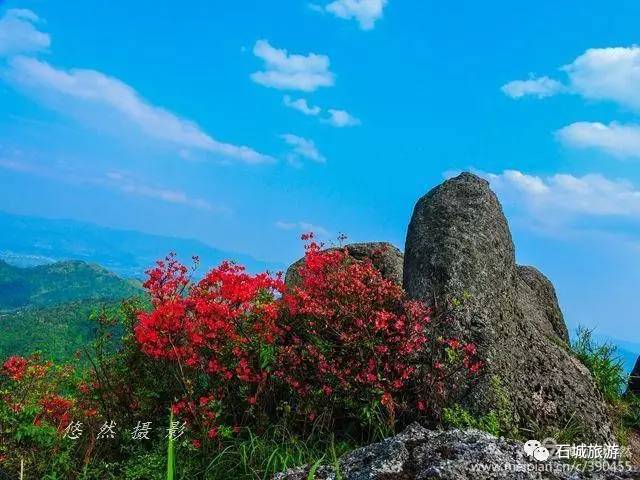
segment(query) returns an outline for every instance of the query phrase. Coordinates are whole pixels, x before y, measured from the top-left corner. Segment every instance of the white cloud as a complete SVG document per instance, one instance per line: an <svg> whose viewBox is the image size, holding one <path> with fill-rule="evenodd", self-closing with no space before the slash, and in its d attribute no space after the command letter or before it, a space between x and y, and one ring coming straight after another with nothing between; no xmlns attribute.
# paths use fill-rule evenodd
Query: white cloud
<svg viewBox="0 0 640 480"><path fill-rule="evenodd" d="M330 70L330 60L328 56L311 53L307 55L289 54L286 50L274 48L267 40L259 40L255 43L253 54L265 62L265 70L256 72L250 76L253 81L264 86L284 90L299 90L309 92L314 91L321 87L333 86L335 81L334 75Z"/></svg>
<svg viewBox="0 0 640 480"><path fill-rule="evenodd" d="M34 25L40 21L38 16L30 10L22 9L9 9L0 20L0 56L42 51L48 49L51 43L49 35L38 31Z"/></svg>
<svg viewBox="0 0 640 480"><path fill-rule="evenodd" d="M388 2L387 0L336 0L324 6L324 10L342 19L355 19L362 30L370 30L374 28L376 21L382 18L384 9ZM318 10L317 5L314 9Z"/></svg>
<svg viewBox="0 0 640 480"><path fill-rule="evenodd" d="M302 137L291 134L284 134L280 136L285 142L293 148L293 156L289 159L295 161L301 157L320 163L326 163L326 158L321 154L313 141Z"/></svg>
<svg viewBox="0 0 640 480"><path fill-rule="evenodd" d="M567 174L558 174L546 177L533 176L514 170L506 170L501 174L482 174L490 183L503 202L525 207L539 222L552 223L581 216L602 217L629 217L640 219L640 191L628 181L609 179L599 174L590 174L579 177Z"/></svg>
<svg viewBox="0 0 640 480"><path fill-rule="evenodd" d="M619 158L640 158L640 125L636 124L621 124L616 122L612 122L607 125L597 122L576 122L561 129L557 132L557 136L564 145L575 148L590 149L594 149L599 150Z"/></svg>
<svg viewBox="0 0 640 480"><path fill-rule="evenodd" d="M328 110L330 117L325 121L335 127L341 128L355 126L360 125L361 121L344 110L340 110L330 109Z"/></svg>
<svg viewBox="0 0 640 480"><path fill-rule="evenodd" d="M535 96L538 98L545 98L565 91L565 87L560 82L545 76L543 77L535 78L531 78L527 80L520 80L512 81L501 87L502 91L509 97L517 99L529 95Z"/></svg>
<svg viewBox="0 0 640 480"><path fill-rule="evenodd" d="M152 105L141 97L133 88L119 80L94 70L79 69L63 70L36 59L18 56L10 59L8 70L3 74L7 80L24 91L40 100L48 101L57 100L64 112L70 111L72 106L69 102L74 101L73 106L85 112L97 112L95 116L102 117L105 111L117 117L117 122L110 122L110 126L123 124L123 129L127 131L131 125L150 138L169 143L180 149L192 149L251 164L269 162L273 159L248 147L234 145L217 141L192 122L176 115L163 108Z"/></svg>
<svg viewBox="0 0 640 480"><path fill-rule="evenodd" d="M182 191L156 187L140 183L120 172L107 172L104 182L109 186L127 194L155 199L169 203L184 205L193 208L206 211L228 212L228 209L216 206L201 198L193 198ZM99 178L96 183L102 183Z"/></svg>
<svg viewBox="0 0 640 480"><path fill-rule="evenodd" d="M640 111L640 46L633 45L629 47L596 48L588 49L571 63L561 68L568 78L566 86L547 77L522 81L511 82L501 88L505 93L514 98L519 98L525 95L535 95L540 98L557 93L569 93L578 95L588 100L609 101L636 112ZM598 150L618 158L640 158L640 124L605 123L581 121L571 124L557 131L556 136L567 147Z"/></svg>
<svg viewBox="0 0 640 480"><path fill-rule="evenodd" d="M546 194L549 192L549 188L541 178L524 174L516 170L505 170L501 176L488 174L489 178L498 183L499 181L507 183L516 189L529 195L533 195L537 196Z"/></svg>
<svg viewBox="0 0 640 480"><path fill-rule="evenodd" d="M528 80L519 80L510 82L502 87L504 93L513 98L520 98L526 95L530 95L542 98L561 93L570 93L579 95L586 99L612 101L632 110L640 111L640 89L636 86L640 85L640 46L635 45L628 47L596 48L588 49L571 63L560 68L567 76L567 85L548 77L532 78Z"/></svg>
<svg viewBox="0 0 640 480"><path fill-rule="evenodd" d="M284 104L288 107L296 110L306 115L311 116L316 116L320 114L322 110L319 106L310 106L305 98L293 99L288 95L285 95L283 99Z"/></svg>
<svg viewBox="0 0 640 480"><path fill-rule="evenodd" d="M329 109L327 118L321 118L321 122L340 128L355 126L360 125L361 121L345 110ZM318 116L322 112L322 108L318 106L310 106L305 98L293 99L289 95L285 95L283 99L284 104L288 107L296 110L308 116Z"/></svg>
<svg viewBox="0 0 640 480"><path fill-rule="evenodd" d="M124 173L114 171L97 174L92 174L67 168L53 169L47 164L37 164L5 157L0 157L0 169L43 178L67 184L106 188L113 191L118 191L128 195L132 195L150 198L169 203L182 205L200 210L224 214L231 213L231 210L223 206L215 205L205 199L192 197L183 191L148 185L139 181Z"/></svg>
<svg viewBox="0 0 640 480"><path fill-rule="evenodd" d="M563 68L569 77L571 90L588 99L613 101L632 110L640 111L640 63L640 47L634 45L630 47L602 48L590 49Z"/></svg>
<svg viewBox="0 0 640 480"><path fill-rule="evenodd" d="M302 221L297 222L293 222L277 221L275 224L276 227L280 229L290 231L294 230L299 231L304 233L308 233L312 232L315 234L326 237L330 236L330 232L325 228L321 226L308 222Z"/></svg>

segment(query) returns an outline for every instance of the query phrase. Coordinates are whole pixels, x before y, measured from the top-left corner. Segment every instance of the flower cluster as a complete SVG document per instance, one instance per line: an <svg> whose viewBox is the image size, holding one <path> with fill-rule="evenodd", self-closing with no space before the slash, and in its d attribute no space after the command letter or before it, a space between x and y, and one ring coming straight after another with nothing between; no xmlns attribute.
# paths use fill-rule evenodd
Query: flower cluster
<svg viewBox="0 0 640 480"><path fill-rule="evenodd" d="M427 340L426 329L430 319L430 312L423 304L407 300L402 289L391 281L384 278L370 260L358 261L351 257L346 249L340 248L323 251L319 244L311 240L307 245L304 263L298 270L299 284L289 289L284 296L285 314L283 318L285 335L280 349L277 376L285 381L298 395L314 415L314 409L333 404L342 405L352 404L355 400L364 406L379 401L387 410L392 411L398 395L412 378L415 371L417 357Z"/></svg>
<svg viewBox="0 0 640 480"><path fill-rule="evenodd" d="M262 391L268 376L268 364L274 343L280 336L278 325L279 305L275 298L285 289L283 282L266 274L250 275L240 266L227 262L212 270L198 282L192 284L187 277L188 270L177 262L174 256L170 256L149 272L149 280L144 284L151 295L154 306L153 311L139 313L135 334L143 352L155 359L162 359L177 364L186 389L184 398L180 399L174 407L175 412L194 422L201 421L210 438L216 436L216 419L223 414L244 413L251 408ZM197 391L193 378L207 376L206 390Z"/></svg>
<svg viewBox="0 0 640 480"><path fill-rule="evenodd" d="M48 394L41 398L38 403L41 408L41 412L35 417L34 422L35 425L40 425L43 420L44 420L57 427L59 431L63 429L71 422L71 411L74 405L74 401L55 394Z"/></svg>
<svg viewBox="0 0 640 480"><path fill-rule="evenodd" d="M8 389L1 389L3 404L15 415L25 414L31 423L38 426L46 424L54 427L59 431L65 428L70 422L72 413L82 415L81 402L68 398L66 394L71 393L74 387L74 371L72 367L55 366L52 361L42 361L38 355L34 355L27 358L16 356L9 357L4 363L1 371L2 375L10 380ZM64 391L65 395L60 394Z"/></svg>
<svg viewBox="0 0 640 480"><path fill-rule="evenodd" d="M174 399L173 412L210 439L231 433L247 423L278 414L282 407L305 421L319 416L359 418L364 410L380 407L392 423L399 408L424 412L438 403L436 397L443 392L452 365L466 374L477 372L482 364L476 360L475 346L452 339L430 338L431 311L422 303L409 300L400 286L385 278L370 260L356 260L343 248L324 249L307 235L306 253L293 285L285 285L278 276L248 274L242 267L226 261L194 283L189 277L189 270L171 255L150 270L145 285L152 299L153 310L138 312L134 332L139 349L153 362L163 362L179 382L179 395ZM438 353L428 358L427 351Z"/></svg>
<svg viewBox="0 0 640 480"><path fill-rule="evenodd" d="M24 377L27 369L28 363L27 359L19 356L10 356L4 363L2 367L2 374L6 376L15 381L21 381Z"/></svg>

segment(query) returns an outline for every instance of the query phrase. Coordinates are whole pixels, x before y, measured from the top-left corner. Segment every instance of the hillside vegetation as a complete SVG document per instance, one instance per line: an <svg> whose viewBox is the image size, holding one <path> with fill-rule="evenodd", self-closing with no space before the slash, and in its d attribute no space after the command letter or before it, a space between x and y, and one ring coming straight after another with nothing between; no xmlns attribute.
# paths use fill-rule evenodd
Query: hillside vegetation
<svg viewBox="0 0 640 480"><path fill-rule="evenodd" d="M117 307L116 301L106 302L95 300L84 300L46 308L28 308L8 313L0 313L0 357L5 357L11 355L28 355L35 352L41 352L45 358L60 361L70 360L79 348L89 343L95 336L96 325L91 319L95 313Z"/></svg>
<svg viewBox="0 0 640 480"><path fill-rule="evenodd" d="M77 350L94 338L95 323L91 320L94 313L117 306L122 299L128 298L142 293L141 287L136 282L125 280L99 266L79 261L69 261L28 268L19 268L0 261L0 357L11 355L27 355L34 352L41 352L44 357L56 360L69 360Z"/></svg>
<svg viewBox="0 0 640 480"><path fill-rule="evenodd" d="M100 266L79 261L67 261L27 268L19 268L0 261L0 311L12 311L20 309L49 307L82 300L97 300L108 301L119 300L140 293L140 288L136 283L124 280Z"/></svg>

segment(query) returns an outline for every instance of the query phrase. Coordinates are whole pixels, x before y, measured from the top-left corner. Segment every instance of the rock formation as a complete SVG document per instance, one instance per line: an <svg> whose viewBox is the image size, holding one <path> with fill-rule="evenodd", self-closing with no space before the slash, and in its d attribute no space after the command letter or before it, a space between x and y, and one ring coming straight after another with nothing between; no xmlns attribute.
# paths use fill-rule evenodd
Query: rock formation
<svg viewBox="0 0 640 480"><path fill-rule="evenodd" d="M584 439L603 442L614 439L605 403L596 388L589 372L572 354L567 344L567 332L552 284L538 271L530 267L516 267L512 237L500 204L486 181L470 173L463 173L433 189L417 202L408 230L404 262L404 287L410 297L422 300L434 306L437 313L448 315L447 334L476 344L480 356L486 363L483 376L464 401L464 406L480 416L504 405L505 396L509 414L517 426L540 431L553 431L570 426L580 431ZM502 392L495 392L496 378Z"/></svg>
<svg viewBox="0 0 640 480"><path fill-rule="evenodd" d="M346 454L338 462L342 480L425 480L429 479L458 480L516 479L521 480L614 480L638 478L639 472L615 473L614 468L608 473L582 473L577 470L571 471L568 466L553 460L538 462L526 456L522 443L495 437L487 433L474 430L429 431L414 423L401 434ZM307 480L310 469L306 466L275 475L274 480ZM321 466L315 473L314 480L333 480L337 478L334 466Z"/></svg>
<svg viewBox="0 0 640 480"><path fill-rule="evenodd" d="M631 394L640 396L640 358L639 356L630 375L628 383L627 394Z"/></svg>
<svg viewBox="0 0 640 480"><path fill-rule="evenodd" d="M370 259L375 267L380 271L384 278L390 280L399 285L402 285L403 271L403 256L402 252L391 244L386 242L371 242L367 243L358 243L346 245L345 247L350 255L358 260ZM285 282L289 285L295 285L299 280L298 270L304 264L304 259L300 259L290 266L287 271L285 277Z"/></svg>
<svg viewBox="0 0 640 480"><path fill-rule="evenodd" d="M532 319L533 323L543 329L550 334L555 333L559 338L565 342L569 343L569 336L562 312L560 308L554 287L547 277L534 267L526 266L517 266L518 284L518 306L524 314L526 318Z"/></svg>

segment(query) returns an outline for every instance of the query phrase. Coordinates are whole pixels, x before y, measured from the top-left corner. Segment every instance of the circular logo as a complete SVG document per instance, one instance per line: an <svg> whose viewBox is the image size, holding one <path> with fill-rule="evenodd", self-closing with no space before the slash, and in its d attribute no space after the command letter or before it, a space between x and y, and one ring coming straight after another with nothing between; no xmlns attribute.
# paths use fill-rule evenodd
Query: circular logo
<svg viewBox="0 0 640 480"><path fill-rule="evenodd" d="M533 453L533 457L538 461L543 462L549 459L550 455L549 451L545 447L541 446L535 449Z"/></svg>
<svg viewBox="0 0 640 480"><path fill-rule="evenodd" d="M524 450L527 456L532 457L536 449L541 446L540 442L536 440L528 440L524 445Z"/></svg>

